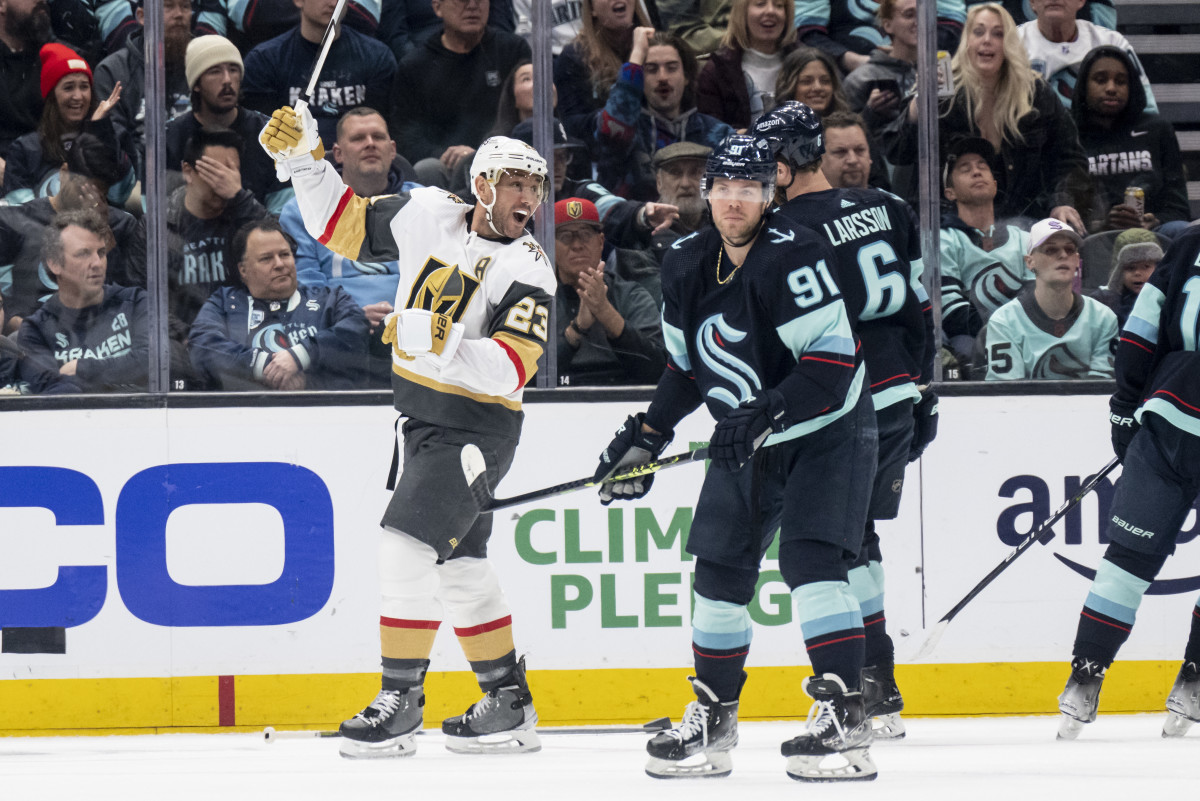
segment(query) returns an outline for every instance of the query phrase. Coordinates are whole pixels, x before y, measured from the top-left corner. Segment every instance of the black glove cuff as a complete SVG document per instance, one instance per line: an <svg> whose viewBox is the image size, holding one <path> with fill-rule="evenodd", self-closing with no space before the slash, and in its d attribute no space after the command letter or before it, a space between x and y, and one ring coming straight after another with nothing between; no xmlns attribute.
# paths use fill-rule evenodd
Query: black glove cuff
<svg viewBox="0 0 1200 801"><path fill-rule="evenodd" d="M657 456L661 454L672 441L674 432L669 431L665 432L651 433L644 431L643 426L646 417L646 413L639 413L631 417L634 425L632 444L636 447L644 449Z"/></svg>

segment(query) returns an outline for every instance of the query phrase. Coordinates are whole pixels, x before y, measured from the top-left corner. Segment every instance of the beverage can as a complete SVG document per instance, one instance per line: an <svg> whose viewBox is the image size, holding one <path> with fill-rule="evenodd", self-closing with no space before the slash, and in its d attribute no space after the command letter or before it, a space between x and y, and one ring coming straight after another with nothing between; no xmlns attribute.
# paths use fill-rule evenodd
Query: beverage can
<svg viewBox="0 0 1200 801"><path fill-rule="evenodd" d="M1142 187L1130 186L1125 189L1124 200L1125 205L1135 208L1138 214L1141 215L1145 213L1145 193Z"/></svg>

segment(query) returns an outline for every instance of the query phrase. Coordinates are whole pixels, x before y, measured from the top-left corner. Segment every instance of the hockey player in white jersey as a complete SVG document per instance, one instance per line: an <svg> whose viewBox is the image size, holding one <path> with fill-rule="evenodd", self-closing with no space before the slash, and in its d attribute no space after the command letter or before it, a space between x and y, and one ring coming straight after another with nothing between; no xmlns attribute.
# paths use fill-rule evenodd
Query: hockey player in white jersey
<svg viewBox="0 0 1200 801"><path fill-rule="evenodd" d="M540 746L523 660L516 659L510 610L486 554L492 515L480 515L461 471L462 446L472 443L484 453L489 482L495 486L510 467L522 425L521 394L546 344L548 310L556 288L553 271L538 243L523 230L545 196L546 162L533 148L519 141L497 136L480 145L470 169L477 201L473 207L439 188L421 188L404 195L364 198L355 195L325 160L312 116L286 107L275 112L260 138L282 177L290 177L307 230L322 244L349 259L399 262L400 280L393 313L387 317L384 340L392 345L394 406L403 416L403 468L381 523L380 551L382 686L377 698L341 726L341 753L348 757L392 757L413 755L423 719L423 684L438 626L446 615L485 695L463 714L442 723L448 750L467 753L536 751Z"/></svg>

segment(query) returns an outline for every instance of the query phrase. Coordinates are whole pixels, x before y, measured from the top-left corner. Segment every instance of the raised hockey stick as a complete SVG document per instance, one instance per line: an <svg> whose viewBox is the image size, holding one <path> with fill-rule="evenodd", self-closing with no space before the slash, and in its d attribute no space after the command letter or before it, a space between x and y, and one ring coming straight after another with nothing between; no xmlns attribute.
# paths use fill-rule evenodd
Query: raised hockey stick
<svg viewBox="0 0 1200 801"><path fill-rule="evenodd" d="M934 650L952 619L972 600L995 579L1019 556L1037 542L1045 544L1051 541L1055 535L1051 527L1076 506L1119 464L1119 460L1115 457L1089 481L1078 489L1075 495L1066 501L1045 521L1024 538L1015 548L936 624L918 652L912 657L912 661L920 660L929 656Z"/></svg>
<svg viewBox="0 0 1200 801"><path fill-rule="evenodd" d="M469 444L462 448L461 461L464 474L480 512L488 512L583 489L597 486L603 482L587 477L503 499L493 497L486 474L486 465L483 455L475 445ZM650 475L663 469L706 459L708 455L708 447L694 450L634 466L620 474L609 477L605 481L624 481Z"/></svg>
<svg viewBox="0 0 1200 801"><path fill-rule="evenodd" d="M318 55L313 67L310 79L304 91L300 96L294 107L295 114L298 118L303 110L311 103L312 96L315 91L323 66L334 41L338 26L345 13L346 5L346 0L338 0L322 38Z"/></svg>
<svg viewBox="0 0 1200 801"><path fill-rule="evenodd" d="M540 728L538 733L554 735L596 734L650 734L671 729L671 719L663 717L638 726L596 726L550 727ZM341 736L337 730L299 731L278 731L272 727L266 727L263 732L264 741L269 744L286 739L336 738Z"/></svg>

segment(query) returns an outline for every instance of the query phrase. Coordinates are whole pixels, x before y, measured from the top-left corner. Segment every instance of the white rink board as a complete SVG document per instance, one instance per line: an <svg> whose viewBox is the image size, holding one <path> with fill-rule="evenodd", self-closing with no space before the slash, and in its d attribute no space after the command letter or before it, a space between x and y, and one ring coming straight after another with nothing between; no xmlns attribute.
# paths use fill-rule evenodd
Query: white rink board
<svg viewBox="0 0 1200 801"><path fill-rule="evenodd" d="M54 583L59 566L103 566L108 591L97 615L67 630L67 655L0 654L0 676L7 678L81 678L374 672L378 665L378 607L375 554L395 413L386 407L317 407L8 413L1 466L24 468L6 477L33 481L32 467L67 468L94 482L104 512L89 525L57 525L49 509L0 507L0 623L17 626L3 599ZM588 490L497 513L490 550L513 608L517 645L540 670L685 667L690 663L688 589L692 563L681 556L679 538L662 548L648 532L690 518L703 466L690 464L661 473L650 496L637 504L602 507ZM1040 508L1015 519L1020 534L1063 502L1065 481L1097 470L1110 459L1105 397L944 398L939 438L920 465L911 465L900 520L880 524L888 576L887 614L901 663L916 650L930 626L1013 549L996 531L1004 509L1036 500ZM279 489L270 475L257 488L250 462L304 467L332 502L332 541L310 548L307 532L289 533L287 541L333 572L328 589L305 584L298 592L318 604L298 621L257 625L160 625L135 616L123 596L140 594L141 575L117 546L117 499L147 467L199 463L199 472L230 464L250 494ZM1093 569L1103 551L1098 536L1095 498L1084 502L1078 543L1068 541L1061 523L1054 543L1032 548L954 620L935 655L936 662L1059 661L1068 653L1088 583L1054 555ZM262 503L223 503L216 499L177 508L165 525L165 572L176 584L214 590L216 616L257 613L224 585L268 586L284 571L285 538L281 513ZM507 496L591 474L598 454L633 404L528 404L525 432L513 469L497 493ZM1148 597L1123 659L1178 660L1196 590ZM786 586L776 581L763 586L750 665L787 665L805 662L798 626L791 624ZM1164 579L1200 576L1200 548L1185 544L1164 570ZM433 658L440 670L468 669L448 626L443 626ZM685 420L669 453L708 437L712 424L703 412ZM164 495L191 492L175 471L156 485ZM124 526L126 541L153 542L154 533ZM1005 482L1021 484L1014 497L999 496Z"/></svg>

